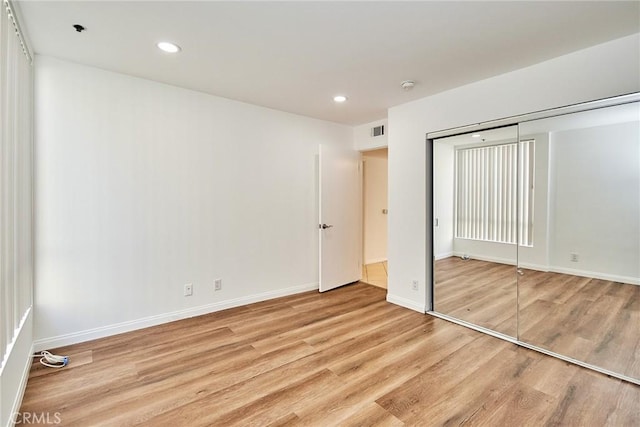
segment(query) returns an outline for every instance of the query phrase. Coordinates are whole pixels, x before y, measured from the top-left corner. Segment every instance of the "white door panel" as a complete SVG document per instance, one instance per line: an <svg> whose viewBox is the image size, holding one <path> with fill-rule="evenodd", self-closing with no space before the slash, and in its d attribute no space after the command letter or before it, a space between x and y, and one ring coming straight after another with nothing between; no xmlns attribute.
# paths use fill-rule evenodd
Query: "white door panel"
<svg viewBox="0 0 640 427"><path fill-rule="evenodd" d="M320 282L319 287L322 292L357 281L361 278L362 209L361 204L362 195L360 169L360 153L352 150L342 150L337 148L321 145L319 153L319 191L320 199L319 204L320 232Z"/></svg>

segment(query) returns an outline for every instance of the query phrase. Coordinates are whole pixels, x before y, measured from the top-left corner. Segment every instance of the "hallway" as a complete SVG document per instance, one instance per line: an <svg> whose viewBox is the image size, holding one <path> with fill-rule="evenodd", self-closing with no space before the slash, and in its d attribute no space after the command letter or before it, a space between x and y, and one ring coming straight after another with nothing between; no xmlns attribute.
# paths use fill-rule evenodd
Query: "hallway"
<svg viewBox="0 0 640 427"><path fill-rule="evenodd" d="M387 275L388 277L387 261L363 265L362 270L362 277L361 281L378 287L386 289L387 287Z"/></svg>

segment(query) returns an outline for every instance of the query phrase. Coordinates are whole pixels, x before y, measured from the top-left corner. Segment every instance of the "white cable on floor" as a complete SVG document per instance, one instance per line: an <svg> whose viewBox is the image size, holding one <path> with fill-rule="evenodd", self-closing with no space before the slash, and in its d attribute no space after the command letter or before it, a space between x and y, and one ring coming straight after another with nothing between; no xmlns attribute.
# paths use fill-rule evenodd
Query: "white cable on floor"
<svg viewBox="0 0 640 427"><path fill-rule="evenodd" d="M45 366L55 368L61 368L65 366L69 363L69 359L67 356L63 356L55 355L47 351L43 351L39 354L32 355L34 357L40 357L40 363Z"/></svg>

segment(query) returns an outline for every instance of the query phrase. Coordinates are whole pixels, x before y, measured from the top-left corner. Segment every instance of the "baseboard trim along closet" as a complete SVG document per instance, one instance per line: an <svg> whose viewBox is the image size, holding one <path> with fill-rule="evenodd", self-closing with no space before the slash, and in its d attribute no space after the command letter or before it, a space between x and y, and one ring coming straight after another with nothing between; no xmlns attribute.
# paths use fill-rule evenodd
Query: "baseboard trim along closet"
<svg viewBox="0 0 640 427"><path fill-rule="evenodd" d="M79 343L123 333L145 328L174 321L211 313L231 308L304 292L315 290L319 289L319 284L316 282L247 296L186 309L119 323L58 336L36 340L34 342L34 348L35 352Z"/></svg>
<svg viewBox="0 0 640 427"><path fill-rule="evenodd" d="M422 313L426 313L426 305L419 304L412 300L397 296L389 294L387 294L386 300L390 303Z"/></svg>

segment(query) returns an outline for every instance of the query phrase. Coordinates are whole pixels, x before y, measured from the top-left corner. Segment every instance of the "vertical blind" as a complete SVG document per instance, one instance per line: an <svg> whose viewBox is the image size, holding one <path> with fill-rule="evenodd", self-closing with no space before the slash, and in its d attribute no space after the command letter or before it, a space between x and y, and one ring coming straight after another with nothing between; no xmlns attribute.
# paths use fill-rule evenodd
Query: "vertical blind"
<svg viewBox="0 0 640 427"><path fill-rule="evenodd" d="M523 142L456 150L456 237L529 246L533 246L533 179L534 141L521 141Z"/></svg>
<svg viewBox="0 0 640 427"><path fill-rule="evenodd" d="M22 323L32 304L33 281L32 202L32 153L33 91L31 57L19 31L19 27L8 0L3 0L0 21L0 353L3 367Z"/></svg>

